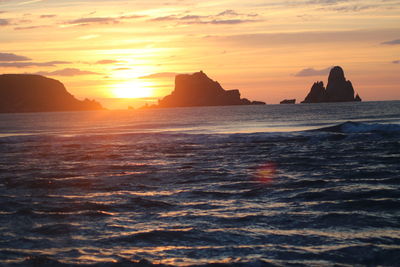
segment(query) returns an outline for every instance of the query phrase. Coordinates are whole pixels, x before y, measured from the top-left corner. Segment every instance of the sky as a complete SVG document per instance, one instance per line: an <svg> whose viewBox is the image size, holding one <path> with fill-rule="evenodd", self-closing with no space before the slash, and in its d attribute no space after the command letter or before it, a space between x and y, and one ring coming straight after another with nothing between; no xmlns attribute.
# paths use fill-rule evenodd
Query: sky
<svg viewBox="0 0 400 267"><path fill-rule="evenodd" d="M236 0L134 0L130 1L110 0L0 0L0 73L28 73L39 74L59 80L64 83L68 91L80 99L87 98L99 100L106 108L124 109L129 106L138 107L146 103L151 104L174 90L174 78L176 74L191 73L203 70L211 79L216 80L226 89L239 89L243 97L275 104L284 99L295 98L302 101L315 81L326 81L330 67L338 65L343 68L347 79L351 80L356 91L367 101L400 99L400 0L299 0L295 1L265 0L240 1Z"/></svg>

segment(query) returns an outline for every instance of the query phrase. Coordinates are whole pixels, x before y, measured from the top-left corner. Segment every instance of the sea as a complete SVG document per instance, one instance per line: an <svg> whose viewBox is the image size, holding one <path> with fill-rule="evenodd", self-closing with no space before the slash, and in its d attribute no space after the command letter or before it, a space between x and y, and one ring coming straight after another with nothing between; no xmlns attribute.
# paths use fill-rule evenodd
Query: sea
<svg viewBox="0 0 400 267"><path fill-rule="evenodd" d="M400 101L377 102L207 107L111 111L0 114L0 266L400 266Z"/></svg>

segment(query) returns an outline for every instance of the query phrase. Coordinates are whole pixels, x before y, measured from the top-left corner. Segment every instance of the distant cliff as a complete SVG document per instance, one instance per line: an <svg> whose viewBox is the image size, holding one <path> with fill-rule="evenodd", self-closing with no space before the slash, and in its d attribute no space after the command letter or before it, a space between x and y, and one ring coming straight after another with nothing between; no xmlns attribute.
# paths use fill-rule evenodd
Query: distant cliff
<svg viewBox="0 0 400 267"><path fill-rule="evenodd" d="M245 98L241 98L239 90L224 90L219 83L210 79L204 72L200 71L193 74L187 74L177 75L175 78L175 90L169 95L158 101L158 105L154 105L150 107L160 108L169 107L181 107L204 106L214 106L237 105L244 105L265 104L264 102L258 101L250 101Z"/></svg>
<svg viewBox="0 0 400 267"><path fill-rule="evenodd" d="M331 69L328 79L328 84L325 89L323 82L315 82L312 87L309 93L305 99L302 103L310 103L333 102L341 102L362 101L358 94L354 97L354 90L351 82L346 80L343 69L338 66Z"/></svg>
<svg viewBox="0 0 400 267"><path fill-rule="evenodd" d="M19 74L5 74L0 76L0 113L25 112L39 112L64 111L99 110L103 108L97 101L85 99L84 101L78 100L68 92L62 83L56 80L37 75Z"/></svg>

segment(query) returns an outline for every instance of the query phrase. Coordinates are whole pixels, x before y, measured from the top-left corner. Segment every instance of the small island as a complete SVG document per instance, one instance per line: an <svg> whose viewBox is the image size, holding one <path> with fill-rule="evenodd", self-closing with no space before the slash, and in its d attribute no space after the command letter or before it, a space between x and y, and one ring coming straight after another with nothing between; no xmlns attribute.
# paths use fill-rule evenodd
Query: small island
<svg viewBox="0 0 400 267"><path fill-rule="evenodd" d="M158 101L158 105L146 106L144 108L158 108L181 107L208 106L246 105L265 105L265 102L257 101L251 101L245 98L241 98L239 90L224 90L218 82L211 79L202 71L191 74L180 74L175 77L175 89L171 94Z"/></svg>
<svg viewBox="0 0 400 267"><path fill-rule="evenodd" d="M313 103L336 102L352 102L356 101L360 103L361 99L359 95L354 96L354 89L352 85L351 81L346 80L343 69L339 66L334 66L330 71L328 79L328 84L325 89L324 85L322 81L315 82L312 87L309 93L306 97L302 103Z"/></svg>
<svg viewBox="0 0 400 267"><path fill-rule="evenodd" d="M281 101L280 104L295 104L296 103L296 99L285 99Z"/></svg>
<svg viewBox="0 0 400 267"><path fill-rule="evenodd" d="M21 74L4 74L0 76L0 113L38 112L69 111L100 110L104 109L99 103L93 100L86 99L82 101L77 99L67 91L64 85L60 82L54 79L47 78L39 75Z"/></svg>

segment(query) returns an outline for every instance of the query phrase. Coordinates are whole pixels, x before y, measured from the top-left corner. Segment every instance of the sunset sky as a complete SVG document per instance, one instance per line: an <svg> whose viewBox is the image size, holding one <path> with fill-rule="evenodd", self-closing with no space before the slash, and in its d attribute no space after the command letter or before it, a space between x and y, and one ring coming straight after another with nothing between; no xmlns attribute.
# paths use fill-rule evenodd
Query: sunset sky
<svg viewBox="0 0 400 267"><path fill-rule="evenodd" d="M69 91L78 98L94 98L109 108L125 108L129 105L137 107L168 94L173 90L174 76L178 73L190 73L202 70L211 78L220 82L225 89L240 89L242 97L274 104L285 98L295 98L299 101L303 100L314 81L322 80L326 83L329 67L336 65L343 66L347 78L352 81L356 91L366 101L400 99L400 0L299 0L295 1L257 0L249 1L227 0L199 1L189 0L135 0L129 1L103 0L0 0L0 73L37 73L63 81ZM131 97L142 99L118 101L118 98Z"/></svg>

